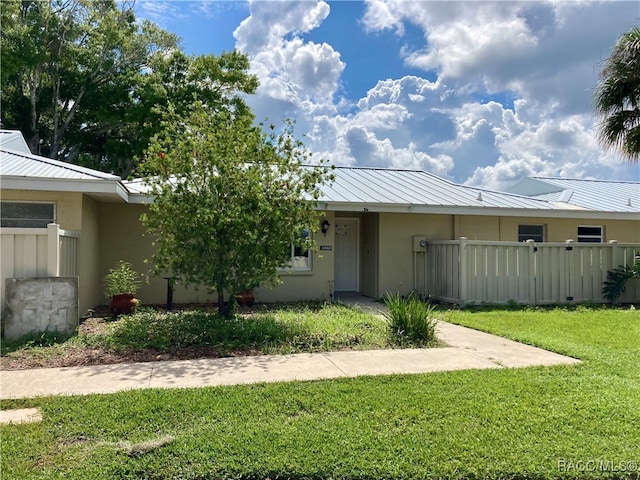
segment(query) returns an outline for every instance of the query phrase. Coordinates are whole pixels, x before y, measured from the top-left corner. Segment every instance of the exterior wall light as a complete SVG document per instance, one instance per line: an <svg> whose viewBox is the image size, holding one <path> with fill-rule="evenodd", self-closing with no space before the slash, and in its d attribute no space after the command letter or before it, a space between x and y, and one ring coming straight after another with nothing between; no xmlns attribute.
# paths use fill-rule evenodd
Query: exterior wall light
<svg viewBox="0 0 640 480"><path fill-rule="evenodd" d="M329 221L325 219L321 223L321 231L325 237L329 229L330 225Z"/></svg>

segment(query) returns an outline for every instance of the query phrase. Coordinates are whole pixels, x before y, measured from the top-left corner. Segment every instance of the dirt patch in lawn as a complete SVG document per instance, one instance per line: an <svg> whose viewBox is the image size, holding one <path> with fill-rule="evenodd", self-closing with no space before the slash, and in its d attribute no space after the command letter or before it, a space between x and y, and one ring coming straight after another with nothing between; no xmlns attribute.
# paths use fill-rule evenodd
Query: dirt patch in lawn
<svg viewBox="0 0 640 480"><path fill-rule="evenodd" d="M260 352L250 350L226 351L222 353L214 346L179 348L166 350L144 349L145 348L115 351L97 347L91 347L79 345L66 345L57 347L25 349L0 356L0 370L19 370L39 368L67 367L140 362L149 362L171 360L183 360L205 358L218 358L222 357L256 355ZM110 321L104 308L95 311L96 317L83 320L77 330L77 336L95 336L104 334ZM176 309L193 309L193 305L183 305ZM249 309L244 308L240 314L247 313ZM198 308L206 308L210 306L197 305Z"/></svg>
<svg viewBox="0 0 640 480"><path fill-rule="evenodd" d="M39 368L67 367L138 362L148 362L168 360L182 360L204 358L217 358L230 355L222 355L213 347L203 347L195 348L188 348L169 351L159 351L151 349L146 349L114 352L98 348L73 348L66 350L62 356L42 357L0 357L0 370L19 370ZM242 353L238 354L247 355L251 353Z"/></svg>

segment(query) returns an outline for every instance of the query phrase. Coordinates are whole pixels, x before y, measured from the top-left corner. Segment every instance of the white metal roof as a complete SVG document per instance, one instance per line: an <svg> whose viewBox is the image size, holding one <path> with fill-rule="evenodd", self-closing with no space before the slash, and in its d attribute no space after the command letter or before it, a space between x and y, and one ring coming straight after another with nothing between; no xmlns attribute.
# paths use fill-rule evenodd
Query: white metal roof
<svg viewBox="0 0 640 480"><path fill-rule="evenodd" d="M594 211L609 212L633 212L640 213L640 182L634 181L613 181L534 176L525 178L509 189L510 191L553 202L561 202Z"/></svg>
<svg viewBox="0 0 640 480"><path fill-rule="evenodd" d="M128 193L118 176L31 154L0 147L0 181L3 189L76 192L86 193L105 201L128 201Z"/></svg>
<svg viewBox="0 0 640 480"><path fill-rule="evenodd" d="M8 176L31 178L65 179L82 180L114 180L119 181L120 177L113 175L72 164L35 155L7 149L3 145L0 149L0 173L3 177Z"/></svg>
<svg viewBox="0 0 640 480"><path fill-rule="evenodd" d="M0 130L0 147L24 153L30 153L28 146L21 132L14 130Z"/></svg>
<svg viewBox="0 0 640 480"><path fill-rule="evenodd" d="M319 201L331 204L345 204L368 205L374 208L384 205L393 205L413 207L433 207L506 208L545 210L552 210L557 208L551 203L518 195L470 187L454 183L432 174L423 171L360 167L335 167L335 180L332 184L323 186Z"/></svg>
<svg viewBox="0 0 640 480"><path fill-rule="evenodd" d="M335 167L335 182L322 186L318 207L325 210L346 211L398 212L544 216L591 216L600 212L610 212L620 218L629 218L629 214L640 212L640 183L565 179L539 177L527 178L513 188L511 193L493 191L457 184L423 171L364 167ZM149 201L145 186L138 180L123 182L118 176L8 148L5 142L0 148L0 172L2 188L86 192L107 200L117 199L133 203L145 203ZM20 147L16 132L1 131L0 139L9 139ZM22 143L26 144L17 131Z"/></svg>
<svg viewBox="0 0 640 480"><path fill-rule="evenodd" d="M407 170L367 167L335 167L333 171L335 178L332 183L321 186L321 194L318 200L318 209L330 211L361 212L384 212L483 215L572 218L601 218L604 212L590 209L565 202L559 197L546 199L513 193L493 191L457 184L427 172L416 170ZM140 179L123 182L130 193L129 203L149 203L148 189ZM635 219L634 215L630 216L629 211L621 209L606 214L608 218ZM561 191L562 189L544 184L546 190Z"/></svg>

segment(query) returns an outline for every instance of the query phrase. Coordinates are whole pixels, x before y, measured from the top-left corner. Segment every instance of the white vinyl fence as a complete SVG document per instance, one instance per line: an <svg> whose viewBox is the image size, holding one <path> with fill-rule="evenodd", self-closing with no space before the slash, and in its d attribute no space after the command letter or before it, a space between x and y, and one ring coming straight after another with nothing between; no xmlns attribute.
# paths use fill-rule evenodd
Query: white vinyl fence
<svg viewBox="0 0 640 480"><path fill-rule="evenodd" d="M424 293L436 299L460 304L479 303L502 304L512 302L533 305L590 302L605 302L602 293L603 284L607 277L607 271L619 266L633 264L635 256L640 255L640 244L620 244L614 241L606 244L566 242L556 243L470 241L463 237L455 241L433 241L428 243L424 257ZM640 281L633 279L627 283L627 291L620 297L619 302L640 302Z"/></svg>
<svg viewBox="0 0 640 480"><path fill-rule="evenodd" d="M2 284L1 289L1 304L4 305L5 291L5 279L10 278L68 277L78 276L77 256L79 236L79 232L63 230L56 224L50 224L45 228L2 228L0 237L1 245L1 256L0 260Z"/></svg>

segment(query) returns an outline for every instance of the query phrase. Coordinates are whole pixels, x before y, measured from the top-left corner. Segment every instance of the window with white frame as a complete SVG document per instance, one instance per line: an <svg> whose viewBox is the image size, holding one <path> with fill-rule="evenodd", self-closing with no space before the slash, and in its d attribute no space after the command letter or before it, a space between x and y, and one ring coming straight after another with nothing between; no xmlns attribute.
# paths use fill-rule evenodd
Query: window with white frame
<svg viewBox="0 0 640 480"><path fill-rule="evenodd" d="M291 259L288 266L288 270L301 271L306 271L311 270L311 261L312 255L309 247L310 235L310 230L306 228L300 232L298 237L295 241L291 243Z"/></svg>
<svg viewBox="0 0 640 480"><path fill-rule="evenodd" d="M583 243L601 243L604 241L603 228L602 226L578 226L577 231L577 241Z"/></svg>
<svg viewBox="0 0 640 480"><path fill-rule="evenodd" d="M0 204L0 226L4 228L46 228L48 224L55 223L55 203L18 202L2 201Z"/></svg>
<svg viewBox="0 0 640 480"><path fill-rule="evenodd" d="M544 225L528 225L524 224L522 225L518 225L518 242L524 242L528 240L533 240L540 243L544 242L545 234L545 230Z"/></svg>

